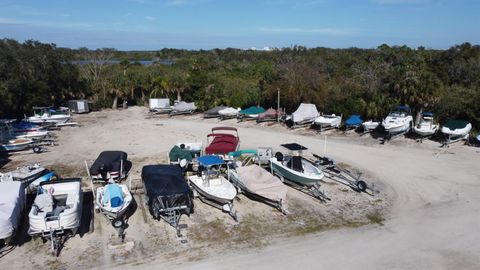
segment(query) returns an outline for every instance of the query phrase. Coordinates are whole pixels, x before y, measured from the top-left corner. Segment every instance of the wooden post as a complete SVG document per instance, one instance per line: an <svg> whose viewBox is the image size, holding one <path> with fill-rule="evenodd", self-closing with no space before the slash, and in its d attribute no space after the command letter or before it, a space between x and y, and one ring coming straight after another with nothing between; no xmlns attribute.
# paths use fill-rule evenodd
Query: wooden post
<svg viewBox="0 0 480 270"><path fill-rule="evenodd" d="M280 119L279 115L280 107L280 91L278 87L277 90L277 122L279 122L279 117Z"/></svg>

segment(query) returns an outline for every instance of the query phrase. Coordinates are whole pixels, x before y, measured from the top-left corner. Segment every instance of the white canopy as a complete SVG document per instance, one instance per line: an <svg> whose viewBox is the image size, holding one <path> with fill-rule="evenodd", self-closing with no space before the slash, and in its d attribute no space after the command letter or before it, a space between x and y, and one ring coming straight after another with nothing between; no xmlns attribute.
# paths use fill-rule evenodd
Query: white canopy
<svg viewBox="0 0 480 270"><path fill-rule="evenodd" d="M315 104L303 103L300 104L300 105L294 113L292 113L292 119L294 123L296 123L306 121L314 121L316 117L320 116L319 115Z"/></svg>
<svg viewBox="0 0 480 270"><path fill-rule="evenodd" d="M10 182L0 182L0 239L5 239L11 236L20 223L22 210L24 206L25 200L25 191L24 187L21 182L17 181L12 181Z"/></svg>

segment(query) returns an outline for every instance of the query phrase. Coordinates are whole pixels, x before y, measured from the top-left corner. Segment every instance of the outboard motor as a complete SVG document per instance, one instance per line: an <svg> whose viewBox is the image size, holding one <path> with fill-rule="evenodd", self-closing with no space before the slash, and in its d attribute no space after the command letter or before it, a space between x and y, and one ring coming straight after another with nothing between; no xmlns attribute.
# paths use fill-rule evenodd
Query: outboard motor
<svg viewBox="0 0 480 270"><path fill-rule="evenodd" d="M102 180L108 181L107 180L107 174L108 172L106 168L105 164L101 164L99 169Z"/></svg>

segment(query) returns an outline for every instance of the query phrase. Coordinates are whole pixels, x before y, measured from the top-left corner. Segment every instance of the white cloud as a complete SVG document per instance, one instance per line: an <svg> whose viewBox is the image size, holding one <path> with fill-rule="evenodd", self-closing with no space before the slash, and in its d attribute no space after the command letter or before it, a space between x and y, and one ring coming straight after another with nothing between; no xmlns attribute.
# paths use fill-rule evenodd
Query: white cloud
<svg viewBox="0 0 480 270"><path fill-rule="evenodd" d="M155 21L156 19L156 17L150 16L145 16L144 19L150 21Z"/></svg>
<svg viewBox="0 0 480 270"><path fill-rule="evenodd" d="M329 28L278 28L266 27L262 27L257 29L259 30L257 31L266 32L289 33L318 33L323 34L342 35L349 34L353 31L347 29Z"/></svg>
<svg viewBox="0 0 480 270"><path fill-rule="evenodd" d="M186 0L171 0L166 3L167 6L179 6L187 4L189 2Z"/></svg>

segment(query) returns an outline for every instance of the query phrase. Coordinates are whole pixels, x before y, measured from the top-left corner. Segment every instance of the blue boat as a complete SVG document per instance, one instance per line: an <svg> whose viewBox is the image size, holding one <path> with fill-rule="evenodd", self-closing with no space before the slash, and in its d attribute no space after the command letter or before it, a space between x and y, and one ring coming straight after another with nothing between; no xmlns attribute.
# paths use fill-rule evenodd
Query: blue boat
<svg viewBox="0 0 480 270"><path fill-rule="evenodd" d="M363 121L360 115L351 115L345 122L346 127L349 128L355 128L360 126L363 122Z"/></svg>

